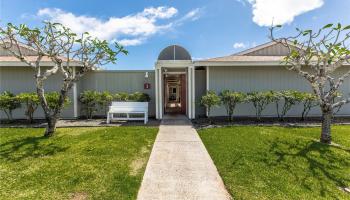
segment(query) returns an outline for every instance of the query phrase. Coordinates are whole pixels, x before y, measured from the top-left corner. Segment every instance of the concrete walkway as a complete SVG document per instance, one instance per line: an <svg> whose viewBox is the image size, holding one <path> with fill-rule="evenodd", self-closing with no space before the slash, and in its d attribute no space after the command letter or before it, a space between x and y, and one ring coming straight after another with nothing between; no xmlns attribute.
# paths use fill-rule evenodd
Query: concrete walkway
<svg viewBox="0 0 350 200"><path fill-rule="evenodd" d="M162 120L159 131L150 156L138 195L138 200L155 200L159 199L166 200L224 200L231 199L227 192L214 164L204 146L196 131L192 126L191 122L187 118L176 116L166 118Z"/></svg>

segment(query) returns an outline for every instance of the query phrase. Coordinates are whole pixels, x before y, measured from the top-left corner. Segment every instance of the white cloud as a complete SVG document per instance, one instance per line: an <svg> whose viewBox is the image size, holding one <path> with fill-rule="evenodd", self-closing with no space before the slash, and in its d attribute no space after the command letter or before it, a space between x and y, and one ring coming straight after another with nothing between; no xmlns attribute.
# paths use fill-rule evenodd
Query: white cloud
<svg viewBox="0 0 350 200"><path fill-rule="evenodd" d="M200 16L203 10L203 8L197 8L195 9L194 9L190 11L183 17L182 16L182 20L189 20L194 21L198 19L199 19Z"/></svg>
<svg viewBox="0 0 350 200"><path fill-rule="evenodd" d="M233 47L234 49L245 48L248 46L242 42L237 42L233 44Z"/></svg>
<svg viewBox="0 0 350 200"><path fill-rule="evenodd" d="M319 8L324 4L324 0L245 0L252 5L253 15L253 21L260 26L271 26L272 22L276 25L278 24L283 25L281 24L291 23L295 17L306 12ZM242 0L238 0L236 1L242 2Z"/></svg>
<svg viewBox="0 0 350 200"><path fill-rule="evenodd" d="M233 44L233 48L236 49L242 49L256 47L257 45L255 41L253 42L237 42Z"/></svg>
<svg viewBox="0 0 350 200"><path fill-rule="evenodd" d="M161 7L153 8L155 7L150 7L150 8L143 9L145 10L140 14L146 17L157 18L163 19L167 19L173 17L178 12L176 8L172 7L168 8L169 7Z"/></svg>
<svg viewBox="0 0 350 200"><path fill-rule="evenodd" d="M176 20L172 23L171 22L171 26L179 26L183 24L184 22L189 21L194 21L198 20L201 16L204 10L203 8L197 8L195 9L194 9L188 12L182 17Z"/></svg>
<svg viewBox="0 0 350 200"><path fill-rule="evenodd" d="M135 38L137 39L122 39L118 41L118 43L124 46L136 46L142 44L144 40L139 38Z"/></svg>
<svg viewBox="0 0 350 200"><path fill-rule="evenodd" d="M177 8L160 6L161 7L152 7L146 8L141 12L121 17L111 17L106 20L99 19L99 18L82 15L78 15L56 8L45 8L41 9L37 12L37 16L45 18L53 22L57 22L71 28L73 32L79 33L88 32L93 36L102 39L118 41L125 46L134 45L139 45L146 41L148 37L177 25L181 25L177 21L181 20L181 22L193 20L197 15L188 13L178 20L174 20L170 22L159 24L160 20L164 21L173 18L177 15L178 11Z"/></svg>
<svg viewBox="0 0 350 200"><path fill-rule="evenodd" d="M207 57L192 57L192 60L196 61L201 60L210 59Z"/></svg>

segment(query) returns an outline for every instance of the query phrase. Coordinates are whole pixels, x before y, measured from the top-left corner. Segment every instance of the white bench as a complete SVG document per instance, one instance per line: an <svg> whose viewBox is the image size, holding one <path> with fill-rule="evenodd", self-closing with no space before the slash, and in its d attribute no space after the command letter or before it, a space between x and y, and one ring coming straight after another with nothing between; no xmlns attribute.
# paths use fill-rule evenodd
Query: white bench
<svg viewBox="0 0 350 200"><path fill-rule="evenodd" d="M111 120L144 120L145 125L148 121L148 102L112 102L108 112L107 115L107 123L109 124ZM130 117L130 114L142 114L145 115L141 118ZM126 114L126 117L114 117L114 114Z"/></svg>

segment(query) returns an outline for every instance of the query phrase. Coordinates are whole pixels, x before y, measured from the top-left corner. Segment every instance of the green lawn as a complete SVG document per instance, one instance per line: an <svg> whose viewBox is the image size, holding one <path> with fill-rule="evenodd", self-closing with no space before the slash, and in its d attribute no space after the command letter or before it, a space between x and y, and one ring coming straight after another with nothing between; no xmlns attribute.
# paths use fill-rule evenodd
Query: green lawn
<svg viewBox="0 0 350 200"><path fill-rule="evenodd" d="M42 137L44 129L0 128L0 199L119 199L135 199L139 188L147 161L158 129L145 127L116 127L105 128L59 128L56 136L49 139Z"/></svg>
<svg viewBox="0 0 350 200"><path fill-rule="evenodd" d="M341 146L330 146L318 143L320 128L294 128L272 127L242 126L232 126L234 127L216 128L200 130L199 133L217 168L227 188L232 195L234 199L308 199L350 199L350 194L339 189L339 187L350 187L350 126L334 126L333 131L333 141Z"/></svg>

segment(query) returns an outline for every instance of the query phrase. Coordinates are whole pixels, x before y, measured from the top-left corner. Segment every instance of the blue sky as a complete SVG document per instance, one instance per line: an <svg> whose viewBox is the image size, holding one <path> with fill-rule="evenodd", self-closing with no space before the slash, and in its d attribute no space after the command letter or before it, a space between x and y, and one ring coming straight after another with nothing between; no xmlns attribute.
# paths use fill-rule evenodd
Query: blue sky
<svg viewBox="0 0 350 200"><path fill-rule="evenodd" d="M350 1L346 0L173 0L169 1L163 0L134 0L130 1L108 0L24 0L0 0L0 16L1 24L11 22L16 24L25 23L31 26L39 26L43 20L58 21L69 26L77 32L82 31L88 31L93 33L97 36L110 41L119 41L124 44L129 52L128 56L119 56L119 61L114 65L110 64L103 67L109 69L152 69L159 53L165 47L172 44L179 44L188 49L194 59L200 59L228 55L268 41L268 25L273 21L277 24L285 24L278 34L289 35L293 33L296 27L305 28L318 28L328 23L337 23L350 24Z"/></svg>

